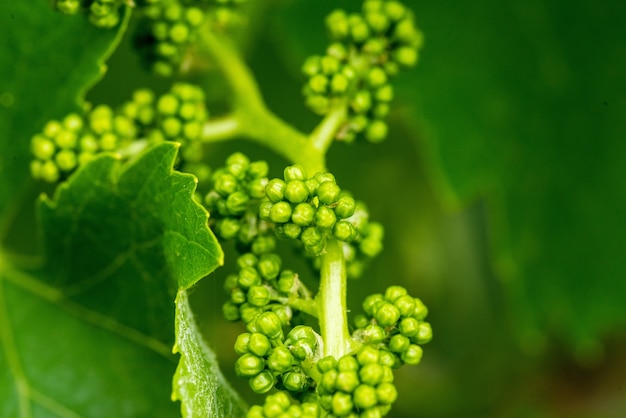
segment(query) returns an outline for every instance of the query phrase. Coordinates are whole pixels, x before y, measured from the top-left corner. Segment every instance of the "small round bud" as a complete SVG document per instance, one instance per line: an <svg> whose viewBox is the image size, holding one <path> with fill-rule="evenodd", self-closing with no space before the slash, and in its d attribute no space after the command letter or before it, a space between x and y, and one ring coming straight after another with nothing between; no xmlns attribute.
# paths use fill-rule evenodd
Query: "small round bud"
<svg viewBox="0 0 626 418"><path fill-rule="evenodd" d="M385 405L390 405L394 403L397 398L397 391L394 385L390 383L382 383L376 387L376 392L378 403Z"/></svg>
<svg viewBox="0 0 626 418"><path fill-rule="evenodd" d="M282 325L280 319L276 313L272 312L265 312L257 317L256 321L256 325L261 332L271 339L279 338L282 334Z"/></svg>
<svg viewBox="0 0 626 418"><path fill-rule="evenodd" d="M353 397L354 403L357 408L367 409L372 407L376 405L378 401L377 399L376 390L371 386L367 384L360 384L354 391Z"/></svg>
<svg viewBox="0 0 626 418"><path fill-rule="evenodd" d="M298 180L292 180L287 183L284 193L285 198L290 202L295 204L303 202L308 198L308 189L304 181Z"/></svg>
<svg viewBox="0 0 626 418"><path fill-rule="evenodd" d="M252 390L256 393L262 394L267 392L272 389L275 383L275 379L273 374L269 371L265 370L253 377L249 380L249 384Z"/></svg>
<svg viewBox="0 0 626 418"><path fill-rule="evenodd" d="M354 214L356 207L356 202L352 197L344 195L339 198L336 203L335 210L336 215L339 219L343 219L348 218Z"/></svg>
<svg viewBox="0 0 626 418"><path fill-rule="evenodd" d="M317 210L315 214L315 224L320 228L325 229L329 229L333 227L337 221L335 213L333 210L325 206L320 206Z"/></svg>
<svg viewBox="0 0 626 418"><path fill-rule="evenodd" d="M253 306L263 307L269 303L270 299L270 295L269 291L266 287L258 285L259 286L253 286L248 290L247 299L248 303Z"/></svg>
<svg viewBox="0 0 626 418"><path fill-rule="evenodd" d="M251 333L248 339L247 349L252 353L260 357L265 357L269 352L271 348L271 344L269 339L263 334L259 333Z"/></svg>
<svg viewBox="0 0 626 418"><path fill-rule="evenodd" d="M324 373L334 369L337 367L337 361L334 357L330 356L326 356L318 361L317 366L318 370L322 373Z"/></svg>
<svg viewBox="0 0 626 418"><path fill-rule="evenodd" d="M361 382L374 386L380 383L382 379L384 372L384 366L377 363L370 363L363 366L359 371L359 375Z"/></svg>
<svg viewBox="0 0 626 418"><path fill-rule="evenodd" d="M421 322L419 326L419 329L417 335L416 342L419 344L424 344L428 342L432 339L432 329L430 324L426 322Z"/></svg>
<svg viewBox="0 0 626 418"><path fill-rule="evenodd" d="M423 354L423 350L419 345L412 344L401 354L401 358L404 363L412 365L417 365L421 360Z"/></svg>
<svg viewBox="0 0 626 418"><path fill-rule="evenodd" d="M413 317L409 317L407 318L403 318L400 322L398 328L402 335L409 337L413 337L417 335L420 329L420 324L418 320Z"/></svg>
<svg viewBox="0 0 626 418"><path fill-rule="evenodd" d="M290 204L282 201L275 203L272 207L271 206L269 219L273 222L278 223L285 223L289 221L291 217L292 211Z"/></svg>
<svg viewBox="0 0 626 418"><path fill-rule="evenodd" d="M306 171L303 166L298 164L297 164L286 167L284 170L284 178L285 182L290 182L294 180L298 180L303 181L307 179L307 175Z"/></svg>
<svg viewBox="0 0 626 418"><path fill-rule="evenodd" d="M350 393L359 385L359 380L358 375L356 371L350 370L352 371L340 371L338 375L337 374L337 379L335 383L335 387L340 390L345 392Z"/></svg>
<svg viewBox="0 0 626 418"><path fill-rule="evenodd" d="M288 370L292 367L294 360L293 356L287 347L283 346L278 346L273 350L268 358L267 363L268 367L273 371L280 373L284 372Z"/></svg>
<svg viewBox="0 0 626 418"><path fill-rule="evenodd" d="M350 413L354 406L352 400L352 396L346 393L341 392L337 392L333 395L332 404L332 411L334 415L341 416L346 415Z"/></svg>
<svg viewBox="0 0 626 418"><path fill-rule="evenodd" d="M390 338L389 345L389 350L398 353L402 353L407 350L410 344L410 340L406 337L401 334L397 334Z"/></svg>
<svg viewBox="0 0 626 418"><path fill-rule="evenodd" d="M237 354L241 356L249 352L248 345L252 334L248 333L241 333L237 338L234 345L234 350Z"/></svg>
<svg viewBox="0 0 626 418"><path fill-rule="evenodd" d="M357 233L355 229L351 223L346 221L339 221L334 224L333 230L333 235L337 240L341 241L348 242L352 241L355 237Z"/></svg>
<svg viewBox="0 0 626 418"><path fill-rule="evenodd" d="M279 202L283 200L284 196L285 189L287 185L283 180L277 179L273 179L269 181L266 187L265 192L270 201L274 203Z"/></svg>
<svg viewBox="0 0 626 418"><path fill-rule="evenodd" d="M281 267L281 261L280 257L276 254L270 253L272 254L263 254L259 259L257 268L260 274L263 278L267 280L271 280L275 279L278 275L280 271Z"/></svg>
<svg viewBox="0 0 626 418"><path fill-rule="evenodd" d="M263 359L250 353L245 353L240 357L235 364L235 370L237 375L241 377L248 377L255 376L263 370L265 366Z"/></svg>
<svg viewBox="0 0 626 418"><path fill-rule="evenodd" d="M378 308L374 317L380 326L387 327L393 325L398 321L400 317L400 313L398 309L394 305L390 303L384 303Z"/></svg>
<svg viewBox="0 0 626 418"><path fill-rule="evenodd" d="M317 190L317 195L321 203L328 205L335 203L339 197L341 190L334 182L326 181L327 182L322 182L319 186Z"/></svg>
<svg viewBox="0 0 626 418"><path fill-rule="evenodd" d="M294 209L291 217L291 221L295 224L301 226L307 226L311 224L314 220L316 212L314 207L307 203L299 203Z"/></svg>

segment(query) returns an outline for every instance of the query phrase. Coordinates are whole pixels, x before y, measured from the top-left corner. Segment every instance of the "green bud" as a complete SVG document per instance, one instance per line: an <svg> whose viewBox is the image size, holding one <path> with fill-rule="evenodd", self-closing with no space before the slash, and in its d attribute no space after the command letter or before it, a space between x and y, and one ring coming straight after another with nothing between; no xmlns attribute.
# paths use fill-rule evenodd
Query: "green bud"
<svg viewBox="0 0 626 418"><path fill-rule="evenodd" d="M288 391L295 392L299 392L303 391L308 388L309 385L306 374L299 372L287 372L282 376L282 380L283 384Z"/></svg>
<svg viewBox="0 0 626 418"><path fill-rule="evenodd" d="M268 182L268 178L256 178L249 182L247 187L247 191L250 196L255 199L260 199L265 197L265 192Z"/></svg>
<svg viewBox="0 0 626 418"><path fill-rule="evenodd" d="M376 390L371 386L367 384L360 384L354 391L353 397L354 403L357 408L367 409L372 407L376 405L378 401L377 399Z"/></svg>
<svg viewBox="0 0 626 418"><path fill-rule="evenodd" d="M238 283L241 287L246 289L256 285L261 285L261 278L259 274L255 268L249 267L244 267L239 271L238 278Z"/></svg>
<svg viewBox="0 0 626 418"><path fill-rule="evenodd" d="M272 312L264 312L256 318L256 325L260 331L271 339L279 338L282 334L282 325L280 319L276 313Z"/></svg>
<svg viewBox="0 0 626 418"><path fill-rule="evenodd" d="M392 352L384 350L380 350L380 355L379 364L388 368L391 368L396 366L397 362L397 358Z"/></svg>
<svg viewBox="0 0 626 418"><path fill-rule="evenodd" d="M333 235L337 240L346 242L350 242L356 237L357 233L354 227L350 222L341 220L335 223L333 230Z"/></svg>
<svg viewBox="0 0 626 418"><path fill-rule="evenodd" d="M310 78L307 85L311 92L319 94L325 93L329 83L329 78L322 74L316 74Z"/></svg>
<svg viewBox="0 0 626 418"><path fill-rule="evenodd" d="M222 172L216 176L214 188L221 196L225 197L233 193L237 190L238 184L237 179L231 174Z"/></svg>
<svg viewBox="0 0 626 418"><path fill-rule="evenodd" d="M419 320L421 320L425 319L428 313L428 309L427 308L420 299L416 298L414 299L415 305L415 309L412 316Z"/></svg>
<svg viewBox="0 0 626 418"><path fill-rule="evenodd" d="M226 207L228 211L231 215L239 215L243 214L246 210L249 202L249 198L247 194L243 192L234 192L227 197L226 202Z"/></svg>
<svg viewBox="0 0 626 418"><path fill-rule="evenodd" d="M295 274L291 271L287 270L280 273L280 276L277 282L276 286L277 290L283 293L287 294L291 293L295 283Z"/></svg>
<svg viewBox="0 0 626 418"><path fill-rule="evenodd" d="M274 203L279 202L283 200L284 196L285 189L287 185L283 180L277 179L273 179L268 182L266 187L265 192L270 201Z"/></svg>
<svg viewBox="0 0 626 418"><path fill-rule="evenodd" d="M325 373L336 368L337 366L337 360L332 356L326 356L318 361L317 363L317 367L318 369L321 373Z"/></svg>
<svg viewBox="0 0 626 418"><path fill-rule="evenodd" d="M235 371L238 376L243 377L249 377L254 376L261 372L265 368L265 363L263 359L250 353L244 353L236 362L235 367Z"/></svg>
<svg viewBox="0 0 626 418"><path fill-rule="evenodd" d="M402 353L407 350L410 344L410 340L406 337L401 334L395 334L389 341L389 350L396 353Z"/></svg>
<svg viewBox="0 0 626 418"><path fill-rule="evenodd" d="M327 205L331 205L335 203L338 199L340 195L341 190L335 182L325 181L320 184L317 190L317 195L320 202Z"/></svg>
<svg viewBox="0 0 626 418"><path fill-rule="evenodd" d="M49 159L54 155L55 151L55 145L52 141L41 135L35 135L32 140L31 144L31 148L33 155L37 158L41 160L45 160Z"/></svg>
<svg viewBox="0 0 626 418"><path fill-rule="evenodd" d="M251 251L256 255L261 255L266 253L270 253L274 251L276 247L276 241L274 237L270 235L259 235L253 240L251 247Z"/></svg>
<svg viewBox="0 0 626 418"><path fill-rule="evenodd" d="M385 299L390 302L393 303L399 298L408 294L407 289L401 286L391 286L386 289L384 296Z"/></svg>
<svg viewBox="0 0 626 418"><path fill-rule="evenodd" d="M273 203L269 201L265 201L261 203L259 207L259 217L264 220L270 220L270 212L273 205Z"/></svg>
<svg viewBox="0 0 626 418"><path fill-rule="evenodd" d="M252 390L256 393L262 394L267 392L273 388L275 383L275 379L273 374L269 371L266 370L253 377L249 380L249 384Z"/></svg>
<svg viewBox="0 0 626 418"><path fill-rule="evenodd" d="M363 366L359 371L359 375L361 382L374 386L378 385L382 380L384 372L384 366L377 363L370 363Z"/></svg>
<svg viewBox="0 0 626 418"><path fill-rule="evenodd" d="M359 385L359 380L358 375L356 371L350 370L352 371L340 371L338 375L337 374L337 379L335 383L335 387L339 390L350 393Z"/></svg>
<svg viewBox="0 0 626 418"><path fill-rule="evenodd" d="M423 353L423 349L419 346L414 344L410 344L406 350L401 354L401 358L404 363L412 365L418 365L421 360Z"/></svg>
<svg viewBox="0 0 626 418"><path fill-rule="evenodd" d="M254 323L255 319L262 313L262 308L257 307L244 303L239 308L241 318L243 322L247 324L250 323Z"/></svg>
<svg viewBox="0 0 626 418"><path fill-rule="evenodd" d="M241 333L243 334L239 334L235 342L234 347L234 351L240 356L250 352L248 348L249 342L250 342L250 338L252 334L248 333Z"/></svg>
<svg viewBox="0 0 626 418"><path fill-rule="evenodd" d="M326 229L330 229L334 226L337 221L336 213L331 209L325 206L320 206L317 210L315 214L315 223L319 228Z"/></svg>
<svg viewBox="0 0 626 418"><path fill-rule="evenodd" d="M432 329L430 324L426 322L421 322L419 326L419 327L416 340L417 344L424 344L429 342L432 338Z"/></svg>
<svg viewBox="0 0 626 418"><path fill-rule="evenodd" d="M393 56L396 62L402 66L409 67L416 65L418 58L418 54L416 49L408 46L398 48L394 53Z"/></svg>
<svg viewBox="0 0 626 418"><path fill-rule="evenodd" d="M367 317L361 314L355 316L354 321L355 327L358 329L362 329L364 328L370 323Z"/></svg>
<svg viewBox="0 0 626 418"><path fill-rule="evenodd" d="M311 205L307 203L299 203L294 209L291 217L291 221L295 224L301 226L307 226L311 224L314 220L316 212L315 208Z"/></svg>
<svg viewBox="0 0 626 418"><path fill-rule="evenodd" d="M390 383L382 383L376 387L376 394L378 399L378 403L385 405L390 405L394 403L397 398L397 391L394 385Z"/></svg>
<svg viewBox="0 0 626 418"><path fill-rule="evenodd" d="M291 205L289 203L282 201L276 203L271 207L269 219L273 222L278 223L285 223L289 221L291 217L292 211Z"/></svg>
<svg viewBox="0 0 626 418"><path fill-rule="evenodd" d="M281 267L281 258L276 254L265 254L261 255L259 259L257 268L260 274L263 278L267 280L271 280L275 279L278 275L280 271Z"/></svg>
<svg viewBox="0 0 626 418"><path fill-rule="evenodd" d="M253 267L257 265L258 261L258 259L254 254L250 253L245 253L237 258L237 264L240 268L249 267Z"/></svg>
<svg viewBox="0 0 626 418"><path fill-rule="evenodd" d="M293 356L289 350L284 346L277 346L270 354L267 361L268 368L277 373L282 373L288 370L292 367L294 360Z"/></svg>
<svg viewBox="0 0 626 418"><path fill-rule="evenodd" d="M241 305L242 303L246 302L247 298L246 294L243 290L239 288L236 288L231 291L230 296L230 300L233 304L237 305Z"/></svg>
<svg viewBox="0 0 626 418"><path fill-rule="evenodd" d="M287 166L284 170L284 180L288 183L295 180L304 181L307 179L307 174L305 168L298 164Z"/></svg>
<svg viewBox="0 0 626 418"><path fill-rule="evenodd" d="M251 162L248 168L248 176L253 179L266 177L268 175L269 169L268 165L266 161L255 161Z"/></svg>
<svg viewBox="0 0 626 418"><path fill-rule="evenodd" d="M240 224L238 220L233 218L225 218L220 220L217 224L217 231L220 236L225 239L232 239L236 237L239 232L240 228Z"/></svg>
<svg viewBox="0 0 626 418"><path fill-rule="evenodd" d="M232 321L232 322L236 321L240 319L239 308L238 306L230 301L227 302L222 305L222 310L224 318L228 321Z"/></svg>
<svg viewBox="0 0 626 418"><path fill-rule="evenodd" d="M385 340L386 336L384 329L380 326L375 324L369 324L365 329L363 334L365 339L368 343L374 344L382 342Z"/></svg>
<svg viewBox="0 0 626 418"><path fill-rule="evenodd" d="M269 352L271 348L271 344L269 339L263 334L259 333L252 333L249 337L247 347L248 351L260 357L265 357Z"/></svg>
<svg viewBox="0 0 626 418"><path fill-rule="evenodd" d="M302 233L300 237L301 240L305 246L314 247L323 242L323 235L317 228L313 227L307 227Z"/></svg>
<svg viewBox="0 0 626 418"><path fill-rule="evenodd" d="M341 416L346 415L350 413L354 406L352 400L352 396L346 393L337 392L333 395L332 404L332 411L334 415Z"/></svg>
<svg viewBox="0 0 626 418"><path fill-rule="evenodd" d="M374 316L376 308L377 307L379 303L384 301L384 298L382 294L373 294L368 296L367 296L362 305L363 309L368 315L373 316Z"/></svg>
<svg viewBox="0 0 626 418"><path fill-rule="evenodd" d="M331 369L331 370L324 372L322 376L321 380L318 385L318 391L321 393L332 393L336 392L335 386L337 379L338 374L339 374L337 370Z"/></svg>
<svg viewBox="0 0 626 418"><path fill-rule="evenodd" d="M356 207L356 201L350 196L344 195L340 196L336 203L335 209L335 213L338 219L343 219L348 218L354 214Z"/></svg>
<svg viewBox="0 0 626 418"><path fill-rule="evenodd" d="M379 143L386 139L388 132L388 128L386 123L380 119L376 119L369 124L366 129L365 133L365 137L368 142L375 143Z"/></svg>
<svg viewBox="0 0 626 418"><path fill-rule="evenodd" d="M403 318L400 322L398 328L402 335L409 337L413 337L417 335L420 329L420 324L418 320L413 317L409 317L407 318Z"/></svg>
<svg viewBox="0 0 626 418"><path fill-rule="evenodd" d="M379 359L379 350L374 347L370 345L365 345L358 351L356 357L359 364L364 365L371 363L378 363Z"/></svg>
<svg viewBox="0 0 626 418"><path fill-rule="evenodd" d="M380 326L386 327L394 325L398 321L400 317L400 313L398 309L394 305L390 303L383 303L377 310L374 317Z"/></svg>
<svg viewBox="0 0 626 418"><path fill-rule="evenodd" d="M266 287L259 285L256 286L252 286L248 291L247 298L248 303L253 306L263 307L269 303L270 299L270 292Z"/></svg>
<svg viewBox="0 0 626 418"><path fill-rule="evenodd" d="M291 307L284 305L278 305L273 305L271 311L275 313L278 317L280 321L282 326L288 326L293 316L293 313Z"/></svg>
<svg viewBox="0 0 626 418"><path fill-rule="evenodd" d="M308 189L304 181L298 180L292 180L287 183L284 193L285 198L290 202L294 204L304 202L308 197Z"/></svg>
<svg viewBox="0 0 626 418"><path fill-rule="evenodd" d="M307 58L304 63L302 68L302 72L307 76L312 77L317 74L321 71L320 56L314 55Z"/></svg>
<svg viewBox="0 0 626 418"><path fill-rule="evenodd" d="M358 371L359 367L358 363L355 357L354 357L350 355L346 355L339 359L337 363L337 367L340 372L345 371Z"/></svg>

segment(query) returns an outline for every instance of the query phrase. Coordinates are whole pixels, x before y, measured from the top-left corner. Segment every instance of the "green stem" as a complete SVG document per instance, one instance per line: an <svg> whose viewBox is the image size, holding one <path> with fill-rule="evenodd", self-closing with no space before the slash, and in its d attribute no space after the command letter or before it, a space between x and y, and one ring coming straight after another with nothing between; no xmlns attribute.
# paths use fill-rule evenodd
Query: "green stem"
<svg viewBox="0 0 626 418"><path fill-rule="evenodd" d="M329 148L333 143L338 131L346 121L348 112L345 103L342 103L330 111L319 124L311 134L309 137L314 147L321 153L326 154Z"/></svg>
<svg viewBox="0 0 626 418"><path fill-rule="evenodd" d="M220 118L210 119L203 127L201 139L204 142L216 142L228 140L238 135L241 128L239 119L233 115L229 115Z"/></svg>
<svg viewBox="0 0 626 418"><path fill-rule="evenodd" d="M292 162L300 164L312 173L325 171L325 149L319 150L306 135L291 126L271 112L265 104L259 87L250 70L243 60L230 40L205 29L201 34L201 40L204 47L214 60L216 65L221 69L234 94L233 102L234 110L230 120L230 128L237 127L230 131L229 135L239 134L263 145ZM211 141L210 132L204 140Z"/></svg>
<svg viewBox="0 0 626 418"><path fill-rule="evenodd" d="M317 296L318 312L322 337L324 341L324 356L331 355L338 359L352 351L353 342L348 331L346 298L347 278L344 259L340 243L333 238L329 238L326 245L326 252L321 255L322 261L320 288Z"/></svg>

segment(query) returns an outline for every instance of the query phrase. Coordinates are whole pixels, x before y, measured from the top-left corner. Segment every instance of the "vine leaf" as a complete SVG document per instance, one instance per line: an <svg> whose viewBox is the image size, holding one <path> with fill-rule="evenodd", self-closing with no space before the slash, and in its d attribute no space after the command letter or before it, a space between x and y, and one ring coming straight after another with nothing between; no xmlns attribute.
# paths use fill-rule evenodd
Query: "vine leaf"
<svg viewBox="0 0 626 418"><path fill-rule="evenodd" d="M174 378L173 387L173 399L181 401L181 410L183 417L196 418L229 417L238 417L246 415L243 403L237 394L226 384L217 364L216 356L204 341L200 332L195 323L188 299L187 291L181 288L176 298L176 351L180 352L181 356Z"/></svg>
<svg viewBox="0 0 626 418"><path fill-rule="evenodd" d="M0 2L0 95L0 171L3 175L0 181L0 240L5 238L3 229L10 220L2 218L19 211L20 200L31 181L29 173L29 149L31 136L40 130L45 122L54 118L59 119L71 112L79 110L86 90L103 76L106 68L104 62L111 54L119 43L126 29L130 14L127 9L126 18L116 29L102 30L93 26L82 16L69 17L54 11L49 1L21 2ZM3 173L12 173L8 177Z"/></svg>
<svg viewBox="0 0 626 418"><path fill-rule="evenodd" d="M188 288L222 263L222 251L207 225L207 212L192 199L195 188L195 177L171 170L177 151L177 144L165 143L148 150L133 162L123 166L113 155L104 155L84 166L58 188L53 200L43 197L39 205L47 264L37 272L18 267L16 261L0 254L0 379L3 389L0 393L0 416L82 416L99 417L122 416L174 417L179 406L171 401L171 382L177 360L170 350L174 341L175 296L179 287Z"/></svg>

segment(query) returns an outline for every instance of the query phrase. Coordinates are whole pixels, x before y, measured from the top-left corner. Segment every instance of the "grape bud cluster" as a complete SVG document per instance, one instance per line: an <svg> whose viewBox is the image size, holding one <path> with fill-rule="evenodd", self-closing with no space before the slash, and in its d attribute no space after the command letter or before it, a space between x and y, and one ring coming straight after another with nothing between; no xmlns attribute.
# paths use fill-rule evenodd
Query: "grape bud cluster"
<svg viewBox="0 0 626 418"><path fill-rule="evenodd" d="M356 316L354 323L356 328L352 336L357 340L377 347L381 347L393 354L394 361L392 365L396 367L405 364L417 365L420 361L422 356L422 345L432 340L432 330L430 324L424 320L429 312L420 299L410 296L405 288L398 286L392 286L387 288L384 294L374 294L367 297L363 303L364 314Z"/></svg>
<svg viewBox="0 0 626 418"><path fill-rule="evenodd" d="M267 199L261 203L259 214L260 218L275 224L275 232L278 237L299 240L307 254L314 256L321 254L325 247L327 237L331 237L344 242L351 242L357 237L358 231L349 219L356 211L356 201L348 194L342 191L336 183L335 177L329 173L318 173L309 178L304 168L296 164L285 168L283 179L273 179L268 182L265 191Z"/></svg>
<svg viewBox="0 0 626 418"><path fill-rule="evenodd" d="M120 20L120 10L122 5L126 3L124 0L54 0L54 8L64 14L71 15L82 13L87 14L90 23L97 27L104 28L110 28L116 26Z"/></svg>
<svg viewBox="0 0 626 418"><path fill-rule="evenodd" d="M388 114L394 94L390 79L398 73L400 68L414 66L418 59L418 51L423 41L421 33L415 24L413 13L399 1L391 0L365 0L360 13L348 13L339 9L331 13L326 20L331 42L323 56L316 55L309 57L303 65L303 72L308 79L303 90L308 108L319 114L325 114L337 108L348 107L348 120L338 132L335 139L352 142L359 133L369 142L381 142L387 135L387 125L384 119Z"/></svg>
<svg viewBox="0 0 626 418"><path fill-rule="evenodd" d="M86 108L83 114L71 113L62 120L51 120L31 140L31 151L34 158L31 162L31 172L34 178L52 183L65 179L81 165L89 161L101 152L113 152L121 155L139 139L155 142L166 140L179 142L183 145L181 161L197 161L201 151L199 140L202 128L208 117L204 102L204 94L200 88L191 84L177 83L168 92L157 98L149 89L139 89L134 92L131 100L114 109L106 105L100 105L93 108Z"/></svg>
<svg viewBox="0 0 626 418"><path fill-rule="evenodd" d="M143 58L143 62L157 75L168 77L173 75L186 66L194 52L194 44L197 40L200 29L203 25L208 24L211 30L223 30L238 25L242 21L240 8L248 0L160 0L141 8L141 19L134 36L134 46Z"/></svg>

